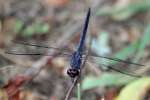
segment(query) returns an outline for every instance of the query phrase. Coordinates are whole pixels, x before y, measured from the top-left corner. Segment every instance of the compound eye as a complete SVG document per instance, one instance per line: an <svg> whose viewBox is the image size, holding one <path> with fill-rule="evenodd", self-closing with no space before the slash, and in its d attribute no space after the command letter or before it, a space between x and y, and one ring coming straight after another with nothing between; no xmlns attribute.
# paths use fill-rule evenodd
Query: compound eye
<svg viewBox="0 0 150 100"><path fill-rule="evenodd" d="M67 70L67 74L72 78L74 78L79 75L79 70L71 68Z"/></svg>

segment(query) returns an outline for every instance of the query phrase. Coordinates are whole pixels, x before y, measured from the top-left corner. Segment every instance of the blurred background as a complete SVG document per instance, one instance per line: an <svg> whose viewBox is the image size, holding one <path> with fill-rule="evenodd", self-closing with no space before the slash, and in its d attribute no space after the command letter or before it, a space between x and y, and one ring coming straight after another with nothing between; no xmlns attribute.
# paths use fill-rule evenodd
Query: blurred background
<svg viewBox="0 0 150 100"><path fill-rule="evenodd" d="M12 88L10 80L15 79L14 83L18 82L17 76L22 75L34 76L27 84L16 87L21 89L19 92L19 99L12 99L15 100L64 100L68 90L72 83L70 79L66 74L66 71L69 66L69 56L59 57L59 51L64 52L71 52L74 50L78 43L88 8L90 7L92 11L92 17L91 15L89 26L86 43L86 47L91 49L90 53L95 54L123 59L143 64L146 66L136 66L112 61L104 59L95 59L90 57L86 62L86 64L83 70L81 82L82 88L81 87L82 100L150 100L150 79L149 75L150 67L150 20L150 0L0 0L0 87L1 85L0 93L0 97L6 98L4 100L10 96L8 93L8 87ZM10 51L12 50L18 52L34 53L39 52L50 54L52 56L43 56L45 55L34 56L30 55L26 56L5 54L5 51ZM57 49L48 50L47 48L43 48L32 46L22 45L12 42L14 41L24 41L35 44L55 47L60 49ZM134 75L141 76L140 78L120 73L108 67L111 66L120 71ZM77 89L75 88L71 96L71 100L77 100ZM89 43L90 37L92 37L92 43L90 46Z"/></svg>

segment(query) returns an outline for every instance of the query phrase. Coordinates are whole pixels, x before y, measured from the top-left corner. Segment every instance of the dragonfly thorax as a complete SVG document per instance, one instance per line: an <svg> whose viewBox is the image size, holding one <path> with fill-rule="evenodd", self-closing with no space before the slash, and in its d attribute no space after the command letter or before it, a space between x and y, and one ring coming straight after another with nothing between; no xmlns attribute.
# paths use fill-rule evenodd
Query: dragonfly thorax
<svg viewBox="0 0 150 100"><path fill-rule="evenodd" d="M80 69L80 67L82 60L82 56L81 52L74 52L71 58L70 65L71 68L76 69Z"/></svg>
<svg viewBox="0 0 150 100"><path fill-rule="evenodd" d="M82 56L81 52L74 52L71 58L70 64L70 68L67 70L67 74L72 78L73 78L79 75L81 63L82 63Z"/></svg>

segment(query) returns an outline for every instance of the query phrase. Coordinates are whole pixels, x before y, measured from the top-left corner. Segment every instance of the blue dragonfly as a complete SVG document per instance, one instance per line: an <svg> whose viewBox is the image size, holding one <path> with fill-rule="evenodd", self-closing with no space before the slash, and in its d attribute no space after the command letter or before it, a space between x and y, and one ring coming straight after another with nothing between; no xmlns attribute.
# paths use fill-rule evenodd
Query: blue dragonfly
<svg viewBox="0 0 150 100"><path fill-rule="evenodd" d="M91 13L91 9L89 8L86 16L84 25L83 30L80 37L80 40L76 49L73 53L68 52L66 53L60 53L65 56L69 56L71 57L70 60L70 66L67 71L67 74L72 78L73 78L77 77L80 73L81 69L81 65L85 57L85 42L88 26L90 18ZM128 61L116 58L113 58L99 55L89 54L90 57L102 58L104 59L120 62L127 64L130 64L138 66L144 66L144 65ZM23 45L34 46L39 47L52 49L57 50L61 52L62 52L61 48L52 47L48 46L44 46L36 44L35 44L24 42L18 41L20 42L15 42L20 44ZM44 53L23 53L10 51L6 51L7 54L18 55L44 55L49 56L51 55L47 55ZM114 68L115 67L103 65L111 69L112 70L119 72L123 74L124 74L135 77L139 77L138 75L130 74L119 70Z"/></svg>

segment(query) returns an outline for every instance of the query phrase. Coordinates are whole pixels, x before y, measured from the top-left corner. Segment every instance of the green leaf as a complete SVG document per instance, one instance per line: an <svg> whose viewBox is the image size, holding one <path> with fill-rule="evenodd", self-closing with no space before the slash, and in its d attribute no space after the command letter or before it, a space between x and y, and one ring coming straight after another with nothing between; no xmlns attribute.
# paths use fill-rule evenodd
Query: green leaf
<svg viewBox="0 0 150 100"><path fill-rule="evenodd" d="M130 4L124 8L120 9L117 9L115 13L112 14L112 17L117 20L125 20L139 12L147 11L150 10L150 1L146 1L146 0L145 1L132 4Z"/></svg>
<svg viewBox="0 0 150 100"><path fill-rule="evenodd" d="M115 74L111 73L104 73L104 74L98 77L88 76L83 80L82 85L82 89L85 90L95 88L101 86L99 87L111 86L118 85L116 86L121 85L122 85L127 83L134 79L135 79L135 78L123 75L124 74L119 74L113 73Z"/></svg>
<svg viewBox="0 0 150 100"><path fill-rule="evenodd" d="M129 84L124 88L122 90L116 100L141 100L142 99L141 95L142 96L144 92L145 90L145 92L149 90L150 84L150 77L144 77L146 78L142 78L133 82Z"/></svg>
<svg viewBox="0 0 150 100"><path fill-rule="evenodd" d="M97 14L99 16L111 16L113 19L118 20L125 20L137 13L140 12L145 11L149 11L150 9L150 1L148 0L144 0L140 2L137 2L133 3L121 8L116 6L114 6L109 9L107 9L103 10L103 9L98 11Z"/></svg>
<svg viewBox="0 0 150 100"><path fill-rule="evenodd" d="M136 61L138 61L143 54L144 52L145 47L149 44L150 44L150 22L145 29L144 34L140 41L138 48L137 56L136 57Z"/></svg>
<svg viewBox="0 0 150 100"><path fill-rule="evenodd" d="M25 37L30 37L34 34L35 30L33 27L34 26L28 26L23 32L21 35Z"/></svg>
<svg viewBox="0 0 150 100"><path fill-rule="evenodd" d="M17 33L19 32L23 25L23 22L19 20L16 20L15 24L14 25L14 32Z"/></svg>
<svg viewBox="0 0 150 100"><path fill-rule="evenodd" d="M49 25L41 22L36 22L26 28L23 33L22 35L26 37L30 37L35 34L44 34L49 31Z"/></svg>
<svg viewBox="0 0 150 100"><path fill-rule="evenodd" d="M41 33L40 34L48 32L49 28L48 24L43 24L45 25L37 25L35 28L37 33Z"/></svg>

